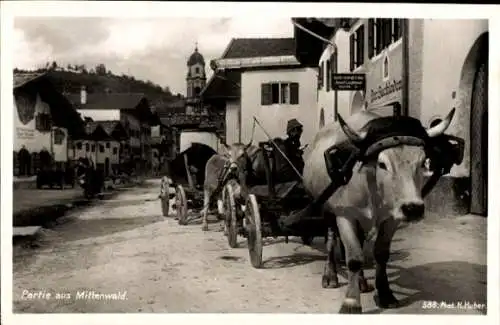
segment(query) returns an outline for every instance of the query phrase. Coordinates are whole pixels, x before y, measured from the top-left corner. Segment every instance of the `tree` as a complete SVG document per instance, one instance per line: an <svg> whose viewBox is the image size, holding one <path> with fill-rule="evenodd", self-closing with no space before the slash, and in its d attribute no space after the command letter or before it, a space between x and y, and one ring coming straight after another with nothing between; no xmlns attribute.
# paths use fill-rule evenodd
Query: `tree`
<svg viewBox="0 0 500 325"><path fill-rule="evenodd" d="M56 61L53 61L51 66L51 70L55 70L57 68L57 64Z"/></svg>

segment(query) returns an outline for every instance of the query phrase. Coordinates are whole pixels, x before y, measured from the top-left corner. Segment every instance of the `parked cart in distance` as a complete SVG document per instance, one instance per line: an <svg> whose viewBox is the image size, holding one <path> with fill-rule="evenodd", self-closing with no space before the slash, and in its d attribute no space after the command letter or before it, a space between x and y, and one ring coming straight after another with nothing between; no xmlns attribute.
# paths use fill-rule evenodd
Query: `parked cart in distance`
<svg viewBox="0 0 500 325"><path fill-rule="evenodd" d="M182 152L174 159L168 163L167 175L161 179L160 197L162 212L163 216L168 217L170 210L170 200L175 198L175 202L172 206L176 213L176 217L180 225L185 225L189 223L188 214L189 209L198 210L203 209L203 184L205 177L205 167L206 163L212 156L216 154L215 150L204 144L198 143L192 143L190 147Z"/></svg>

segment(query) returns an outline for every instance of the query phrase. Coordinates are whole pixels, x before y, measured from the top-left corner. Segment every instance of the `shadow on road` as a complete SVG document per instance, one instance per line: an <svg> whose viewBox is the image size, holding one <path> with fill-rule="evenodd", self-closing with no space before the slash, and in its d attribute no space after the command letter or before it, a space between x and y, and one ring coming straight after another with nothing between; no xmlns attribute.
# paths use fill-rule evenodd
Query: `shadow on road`
<svg viewBox="0 0 500 325"><path fill-rule="evenodd" d="M128 231L136 228L143 227L150 224L162 221L164 217L158 216L139 216L141 217L127 218L113 218L91 219L72 219L67 222L52 229L58 233L58 238L64 241L75 241L104 236L116 233ZM70 231L77 227L78 231Z"/></svg>
<svg viewBox="0 0 500 325"><path fill-rule="evenodd" d="M286 268L304 265L314 262L319 261L324 261L326 257L322 255L299 253L291 255L285 256L279 256L270 258L264 261L262 268L267 269L273 269Z"/></svg>
<svg viewBox="0 0 500 325"><path fill-rule="evenodd" d="M466 302L480 304L486 304L487 300L487 288L486 283L487 275L486 266L477 264L459 261L447 261L445 262L439 262L423 264L408 268L403 268L392 265L388 268L399 270L393 276L397 276L397 279L389 282L395 294L406 296L400 300L400 307L405 307L420 301L431 301L451 303ZM405 293L394 290L394 286L398 286L405 289L416 291L416 293L412 294ZM377 309L367 312L368 314L390 313L390 310ZM463 312L457 309L449 309L450 313ZM486 314L486 309L478 309L482 314Z"/></svg>

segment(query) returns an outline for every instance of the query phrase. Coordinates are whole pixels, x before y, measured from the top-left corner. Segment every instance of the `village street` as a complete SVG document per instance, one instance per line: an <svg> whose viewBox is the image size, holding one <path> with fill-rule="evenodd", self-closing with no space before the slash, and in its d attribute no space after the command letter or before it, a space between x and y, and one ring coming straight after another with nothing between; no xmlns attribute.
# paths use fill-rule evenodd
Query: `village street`
<svg viewBox="0 0 500 325"><path fill-rule="evenodd" d="M292 240L287 244L281 239L267 239L264 248L264 269L256 270L250 265L245 238L239 238L240 248L229 248L220 223L211 223L209 232L202 232L200 223L180 227L174 218L162 218L158 195L159 181L148 181L147 186L135 188L85 210L75 211L52 229L44 230L37 242L38 248L29 248L25 245L16 245L14 249L13 294L14 312L38 313L43 312L223 312L336 313L340 306L346 287L335 289L321 289L321 276L325 258L323 239L317 238L313 249ZM464 217L435 219L400 230L393 244L389 275L395 294L405 304L402 308L383 312L406 313L485 313L486 309L427 309L421 307L428 301L452 303L464 302L486 304L486 217ZM76 299L77 293L85 290L107 294L118 293L123 299L109 301ZM380 313L373 301L373 292L362 296L364 313ZM374 270L370 268L366 273L372 282ZM38 299L30 299L31 294L41 292ZM341 283L345 283L345 278L340 276ZM53 294L48 300L47 293Z"/></svg>

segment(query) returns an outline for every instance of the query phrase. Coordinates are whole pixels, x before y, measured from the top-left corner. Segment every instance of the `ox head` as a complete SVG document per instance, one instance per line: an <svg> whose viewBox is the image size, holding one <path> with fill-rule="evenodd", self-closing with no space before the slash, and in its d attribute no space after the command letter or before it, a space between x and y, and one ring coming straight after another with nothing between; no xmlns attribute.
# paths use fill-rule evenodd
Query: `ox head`
<svg viewBox="0 0 500 325"><path fill-rule="evenodd" d="M224 148L224 156L228 159L229 169L233 173L240 169L244 169L246 165L248 156L247 153L247 149L251 146L251 142L247 144L239 143L234 143L231 145L223 144Z"/></svg>
<svg viewBox="0 0 500 325"><path fill-rule="evenodd" d="M378 195L384 206L388 208L394 218L399 220L413 222L421 220L424 216L424 202L421 194L421 190L423 186L423 175L426 159L426 152L423 146L401 144L397 146L384 149L366 161L366 167L371 168L375 175ZM438 124L430 128L425 130L429 139L442 135L449 126L455 113L454 107L447 116ZM367 137L367 132L363 131L358 132L354 130L338 115L338 119L343 131L350 140L355 144L360 144Z"/></svg>

